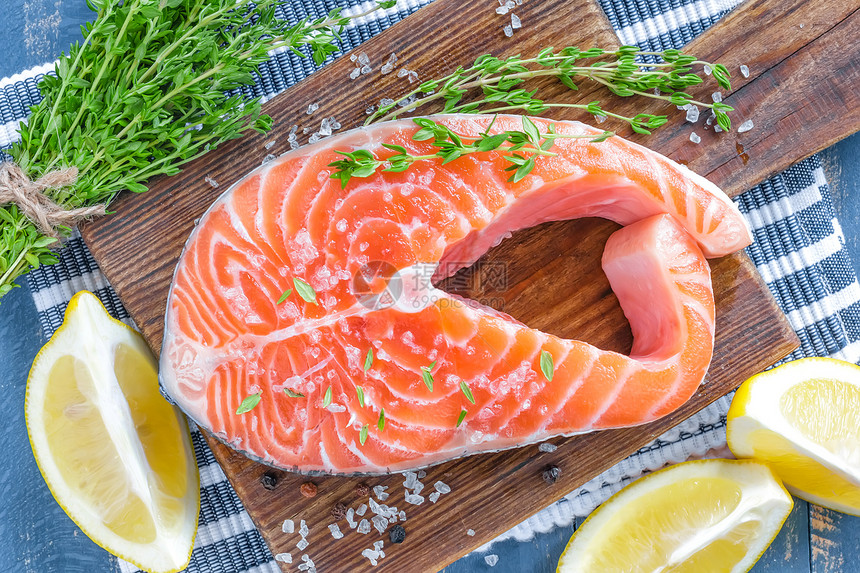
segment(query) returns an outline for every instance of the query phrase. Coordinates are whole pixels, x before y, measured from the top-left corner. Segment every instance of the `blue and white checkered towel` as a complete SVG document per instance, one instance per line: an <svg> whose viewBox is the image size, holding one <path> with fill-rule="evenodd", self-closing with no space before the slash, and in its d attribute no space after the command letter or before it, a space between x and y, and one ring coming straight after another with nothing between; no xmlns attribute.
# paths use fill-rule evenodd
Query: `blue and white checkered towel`
<svg viewBox="0 0 860 573"><path fill-rule="evenodd" d="M844 247L844 238L832 209L828 188L819 159L813 156L736 198L754 232L755 242L747 250L803 343L791 357L831 355L856 363L860 357L860 289ZM578 516L585 516L597 505L644 472L708 452L725 445L725 416L730 399L726 396L547 509L523 522L499 538L527 540L536 532L571 523ZM277 572L277 565L199 433L192 434L201 474L201 523L188 572ZM622 42L653 50L682 47L738 4L740 0L599 0ZM79 237L73 237L62 252L60 264L30 273L28 279L45 333L49 336L60 325L67 301L80 289L95 291L114 315L125 320L129 317ZM39 97L36 86L39 76L53 68L49 64L0 81L0 151L16 138L15 127ZM310 61L282 51L261 69L259 84L247 93L272 97L316 70ZM349 50L432 0L400 0L397 7L353 23L344 35L344 48ZM279 16L293 21L308 14L318 16L328 11L333 3L316 0L297 0L283 4ZM357 12L370 7L370 2L343 0L337 3ZM136 569L121 562L123 572Z"/></svg>

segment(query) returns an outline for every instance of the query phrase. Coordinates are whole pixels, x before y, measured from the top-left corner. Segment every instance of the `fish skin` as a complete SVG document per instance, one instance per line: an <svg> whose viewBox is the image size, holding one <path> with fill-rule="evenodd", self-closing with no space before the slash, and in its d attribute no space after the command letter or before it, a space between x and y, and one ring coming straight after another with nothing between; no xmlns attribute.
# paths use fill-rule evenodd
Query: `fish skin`
<svg viewBox="0 0 860 573"><path fill-rule="evenodd" d="M443 166L425 161L406 172L352 180L345 190L329 177L336 150L369 148L380 158L390 154L380 143L397 142L416 154L428 153L428 144L410 140L417 129L411 121L397 121L348 132L287 154L255 170L224 193L204 215L188 240L175 272L168 303L160 373L163 390L198 423L227 444L264 463L305 474L381 474L423 467L465 455L539 442L553 436L641 424L671 412L689 398L705 376L713 348L714 304L706 256L721 256L747 246L752 238L737 208L715 185L661 155L616 137L597 145L582 139L556 139L557 158L540 157L533 172L518 184L507 183L502 154L491 152L464 157ZM635 334L631 357L533 330L504 314L427 286L409 291L394 307L370 310L359 303L351 280L361 266L376 259L406 274L403 286L417 278L438 280L473 262L509 232L551 220L600 215L625 225L608 239L602 265ZM490 119L477 116L436 116L459 134L474 136L487 129ZM306 302L294 292L282 305L274 304L296 276L315 287L318 305ZM597 134L601 131L575 122L534 119L543 133L551 122L560 133ZM264 398L251 413L234 414L243 397L262 390ZM555 369L551 383L542 374L538 357L543 349L554 355ZM492 130L521 129L519 116L498 116ZM429 391L420 372L433 361L433 392ZM321 408L324 394L331 385L335 407ZM374 347L373 367L364 373L365 352ZM380 408L385 408L385 431L375 430ZM460 387L464 379L477 403L473 406ZM354 385L364 388L365 408L359 406ZM358 442L362 425L371 427L364 446ZM436 272L412 264L441 262ZM460 427L454 427L463 407L469 412ZM288 398L285 388L302 393L304 398ZM383 275L361 287L386 284ZM427 296L434 304L409 306Z"/></svg>

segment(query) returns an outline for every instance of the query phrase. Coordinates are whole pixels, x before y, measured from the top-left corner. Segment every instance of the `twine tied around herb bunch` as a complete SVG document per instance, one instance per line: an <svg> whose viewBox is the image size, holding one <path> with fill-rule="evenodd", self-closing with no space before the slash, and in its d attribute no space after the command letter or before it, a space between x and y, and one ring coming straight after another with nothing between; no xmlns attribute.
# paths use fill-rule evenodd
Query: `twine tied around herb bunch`
<svg viewBox="0 0 860 573"><path fill-rule="evenodd" d="M65 209L45 194L47 189L59 189L74 185L78 175L78 168L72 167L51 171L35 181L31 180L20 167L10 161L0 162L0 205L12 203L16 205L27 218L32 221L41 233L49 237L60 238L59 227L71 227L84 220L106 214L105 204L69 209Z"/></svg>

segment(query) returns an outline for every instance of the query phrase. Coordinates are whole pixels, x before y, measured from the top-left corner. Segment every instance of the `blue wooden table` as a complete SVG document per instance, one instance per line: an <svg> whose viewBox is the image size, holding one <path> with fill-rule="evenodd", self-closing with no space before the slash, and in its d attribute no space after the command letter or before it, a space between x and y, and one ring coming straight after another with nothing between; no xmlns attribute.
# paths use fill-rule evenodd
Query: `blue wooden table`
<svg viewBox="0 0 860 573"><path fill-rule="evenodd" d="M0 304L0 362L3 366L0 390L5 398L4 433L4 463L0 464L0 572L53 573L113 573L119 571L114 560L85 536L56 504L41 477L32 456L23 419L25 383L30 364L44 341L30 294L26 285L3 298ZM860 571L860 518L845 515L796 500L795 508L778 537L753 570L757 573L772 572L823 573ZM2 0L4 30L0 37L0 78L51 60L80 37L79 26L91 16L83 0ZM836 211L843 227L856 272L860 272L860 140L859 133L822 153ZM557 560L575 527L571 526L536 536L532 542L507 541L492 547L500 562L491 570L502 572L554 572ZM461 573L490 570L481 554L463 558L445 569L445 573Z"/></svg>

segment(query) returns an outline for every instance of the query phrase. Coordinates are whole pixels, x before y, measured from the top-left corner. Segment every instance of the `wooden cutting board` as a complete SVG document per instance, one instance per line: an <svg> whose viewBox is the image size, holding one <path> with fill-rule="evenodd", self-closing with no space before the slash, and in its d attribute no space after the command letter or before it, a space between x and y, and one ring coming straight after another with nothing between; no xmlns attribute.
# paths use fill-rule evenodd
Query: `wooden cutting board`
<svg viewBox="0 0 860 573"><path fill-rule="evenodd" d="M645 426L553 440L558 450L542 454L533 446L446 463L427 470L425 495L439 479L453 488L435 504L409 505L403 501L402 475L379 478L314 478L320 493L311 500L299 495L299 486L306 478L264 467L209 439L213 451L274 553L291 552L298 562L297 536L281 533L283 519L305 519L310 529L308 553L320 571L356 571L371 567L360 551L383 538L386 555L377 569L389 571L435 571L567 494L797 347L798 341L747 257L739 254L711 261L718 312L715 356L707 382L685 406L668 417ZM354 64L344 57L265 105L277 125L269 136L250 136L230 143L189 166L180 176L155 180L149 194L121 196L112 206L116 214L90 223L81 230L96 259L155 351L160 348L166 298L172 271L194 222L217 196L270 153L287 152L287 134L293 124L316 130L323 117L334 116L348 129L362 123L367 107L409 89L408 78L379 74L379 66L395 51L400 65L429 80L488 52L498 55L531 54L545 46L611 46L619 43L599 6L591 0L531 0L515 10L524 23L510 40L501 31L509 17L495 14L496 0L438 0L358 48L369 56L375 72L349 81ZM730 64L735 90L724 99L739 110L736 121L752 118L756 128L746 133L715 134L695 127L703 142L697 146L689 141L691 127L672 106L652 106L650 112L671 114L671 122L650 138L635 138L707 175L732 195L859 129L860 111L854 91L860 67L855 42L860 30L856 1L751 0L696 40L689 50L697 56ZM561 336L583 339L607 349L629 352L631 332L599 266L603 243L616 226L605 221L591 219L548 224L520 232L489 253L482 261L442 286L501 308L527 324ZM389 486L389 503L407 511L407 540L396 547L376 533L361 536L339 521L347 536L334 541L327 528L336 501L355 508L367 499L354 492L360 482ZM637 111L643 103L614 99L585 83L577 93L550 86L570 102L599 100L620 110ZM554 485L545 484L540 473L549 463L561 468L561 477ZM576 112L554 110L548 117L589 120ZM486 273L503 263L505 284ZM275 489L265 490L260 480L265 473L276 480ZM736 72L743 62L753 71L747 80ZM311 117L305 112L311 101L321 106ZM707 99L714 87L693 92ZM216 190L203 180L208 176L220 183Z"/></svg>

